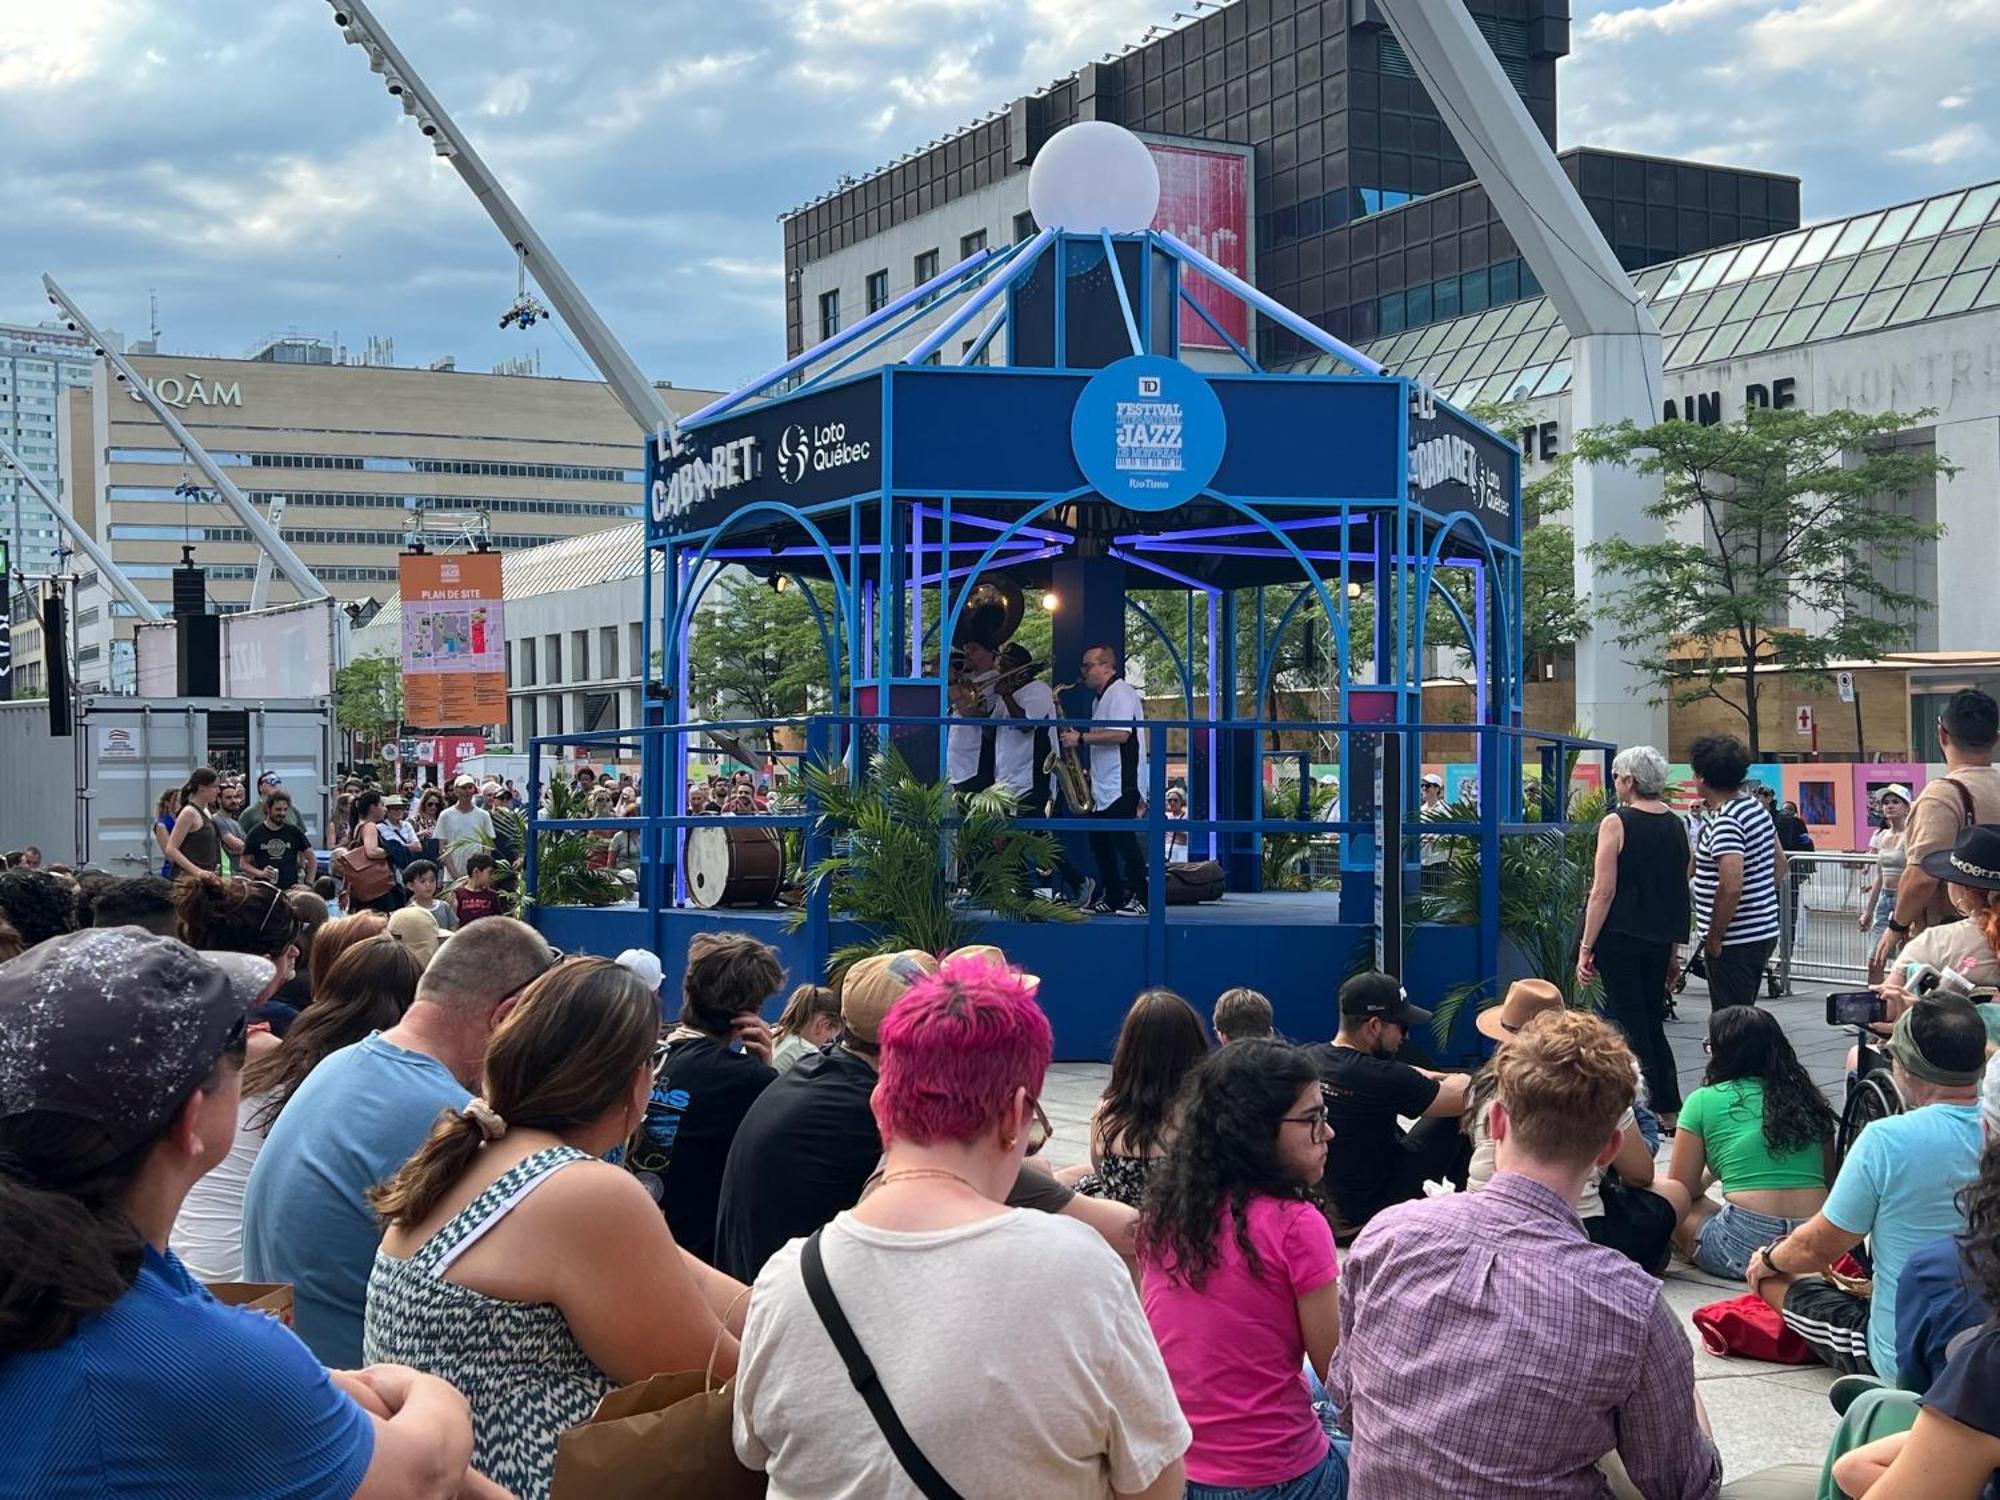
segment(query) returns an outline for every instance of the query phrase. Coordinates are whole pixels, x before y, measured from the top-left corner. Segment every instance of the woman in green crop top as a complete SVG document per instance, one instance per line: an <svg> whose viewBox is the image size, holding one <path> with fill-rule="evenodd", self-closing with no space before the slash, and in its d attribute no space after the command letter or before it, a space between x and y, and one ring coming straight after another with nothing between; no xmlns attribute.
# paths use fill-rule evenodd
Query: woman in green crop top
<svg viewBox="0 0 2000 1500"><path fill-rule="evenodd" d="M1703 1086L1686 1099L1679 1121L1668 1176L1686 1195L1687 1205L1674 1239L1680 1253L1711 1274L1736 1279L1743 1277L1750 1253L1801 1224L1822 1208L1833 1173L1832 1145L1838 1119L1799 1061L1776 1018L1752 1005L1719 1009L1710 1018L1708 1047L1711 1055ZM1705 1191L1711 1181L1719 1181L1725 1201L1718 1205Z"/></svg>

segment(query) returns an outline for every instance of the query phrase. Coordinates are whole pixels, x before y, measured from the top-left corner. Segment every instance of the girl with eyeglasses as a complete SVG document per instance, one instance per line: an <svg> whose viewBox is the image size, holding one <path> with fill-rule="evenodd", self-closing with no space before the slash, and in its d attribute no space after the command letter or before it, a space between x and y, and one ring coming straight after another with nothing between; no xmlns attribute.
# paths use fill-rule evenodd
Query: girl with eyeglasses
<svg viewBox="0 0 2000 1500"><path fill-rule="evenodd" d="M1139 1230L1142 1301L1194 1436L1187 1458L1189 1500L1343 1500L1348 1483L1344 1446L1333 1443L1315 1406L1316 1386L1328 1370L1340 1337L1335 1240L1319 1194L1330 1133L1317 1072L1305 1052L1282 1042L1248 1039L1213 1052L1193 1069L1181 1094L1178 1125L1166 1155L1154 1167Z"/></svg>

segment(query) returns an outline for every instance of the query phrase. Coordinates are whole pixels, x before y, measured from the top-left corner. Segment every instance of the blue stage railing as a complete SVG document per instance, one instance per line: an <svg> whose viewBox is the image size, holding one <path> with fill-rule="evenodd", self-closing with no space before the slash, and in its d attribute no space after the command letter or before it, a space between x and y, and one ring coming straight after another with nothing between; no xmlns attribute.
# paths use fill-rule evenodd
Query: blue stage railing
<svg viewBox="0 0 2000 1500"><path fill-rule="evenodd" d="M1309 817L1311 786L1301 774L1300 814L1236 818L1165 816L1169 735L1185 735L1178 757L1192 762L1195 743L1207 735L1212 757L1216 731L1265 735L1395 736L1420 749L1426 738L1472 739L1483 793L1477 821L1420 820L1406 804L1402 852L1393 863L1407 876L1419 867L1414 854L1422 837L1459 837L1479 840L1481 877L1479 953L1489 973L1499 951L1499 845L1504 838L1568 827L1568 794L1575 765L1584 756L1602 757L1599 786L1609 788L1612 745L1578 736L1508 726L1431 723L1390 724L1344 721L1149 719L1129 722L1094 720L1092 726L1132 728L1148 734L1146 811L1133 819L1019 816L1020 827L1058 832L1134 832L1142 835L1148 864L1147 963L1150 983L1166 971L1166 851L1169 837L1185 837L1188 849L1222 835L1316 834L1378 836L1378 820ZM892 744L899 730L942 735L967 721L946 716L826 714L773 719L683 723L538 736L531 740L524 887L533 897L541 833L640 830L640 905L656 910L671 904L668 875L680 863L679 830L711 825L746 825L803 830L802 868L812 868L828 851L816 801L805 791L800 812L713 815L684 812L685 786L672 787L675 812L643 809L638 817L546 820L539 815L544 753L568 747L627 756L636 748L646 764L671 763L676 740L713 734L771 739L775 730L792 729L806 741L801 759L821 764L858 763L854 753L867 731ZM804 927L812 955L823 962L833 919L826 887L809 892ZM1527 816L1528 785L1511 774L1494 790L1496 774L1532 763L1522 751L1530 745L1536 749L1538 817ZM980 719L980 727L1052 728L1050 720ZM1413 804L1417 755L1407 755L1406 803ZM1340 807L1352 807L1361 788L1342 787ZM1266 758L1296 759L1301 752L1264 749ZM1345 859L1343 877L1361 872Z"/></svg>

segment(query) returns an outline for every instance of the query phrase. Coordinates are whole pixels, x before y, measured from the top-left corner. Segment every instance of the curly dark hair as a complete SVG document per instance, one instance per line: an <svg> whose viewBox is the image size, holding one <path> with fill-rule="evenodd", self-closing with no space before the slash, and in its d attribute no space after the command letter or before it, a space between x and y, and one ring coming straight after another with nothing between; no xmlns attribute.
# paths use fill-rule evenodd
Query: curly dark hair
<svg viewBox="0 0 2000 1500"><path fill-rule="evenodd" d="M2000 1309L2000 1135L1987 1140L1978 1177L1957 1194L1957 1206L1966 1218L1964 1259L1978 1287L1984 1306Z"/></svg>
<svg viewBox="0 0 2000 1500"><path fill-rule="evenodd" d="M25 948L31 948L49 939L72 931L74 926L74 899L69 887L60 879L45 871L15 868L0 872L0 917L5 917L18 931Z"/></svg>
<svg viewBox="0 0 2000 1500"><path fill-rule="evenodd" d="M1119 1155L1149 1156L1164 1143L1177 1096L1189 1071L1209 1051L1206 1033L1197 1014L1183 997L1168 988L1154 988L1141 993L1128 1012L1118 1037L1108 1082L1094 1127L1106 1150L1116 1148Z"/></svg>
<svg viewBox="0 0 2000 1500"><path fill-rule="evenodd" d="M1770 1151L1777 1156L1805 1150L1833 1136L1839 1120L1799 1060L1779 1021L1768 1012L1748 1005L1726 1007L1711 1014L1709 1029L1711 1056L1703 1079L1706 1085L1753 1079L1761 1082L1763 1094L1763 1134Z"/></svg>
<svg viewBox="0 0 2000 1500"><path fill-rule="evenodd" d="M1163 1266L1172 1277L1197 1291L1219 1261L1219 1230L1225 1208L1233 1223L1237 1245L1252 1276L1264 1272L1248 1232L1247 1207L1258 1195L1324 1205L1318 1185L1301 1183L1282 1163L1277 1150L1281 1123L1305 1089L1319 1079L1305 1051L1277 1040L1244 1039L1209 1054L1189 1072L1181 1102L1179 1126L1165 1153L1153 1167L1137 1233L1142 1256Z"/></svg>

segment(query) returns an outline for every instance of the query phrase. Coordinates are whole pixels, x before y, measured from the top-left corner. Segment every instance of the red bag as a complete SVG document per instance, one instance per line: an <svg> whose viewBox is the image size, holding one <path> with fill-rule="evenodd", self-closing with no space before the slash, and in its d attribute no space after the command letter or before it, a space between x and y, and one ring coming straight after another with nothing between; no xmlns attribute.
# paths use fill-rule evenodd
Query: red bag
<svg viewBox="0 0 2000 1500"><path fill-rule="evenodd" d="M1699 1307L1690 1315L1708 1352L1717 1357L1739 1356L1783 1364L1810 1365L1817 1361L1801 1337L1783 1323L1781 1314L1756 1294L1747 1294Z"/></svg>

